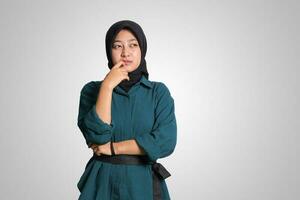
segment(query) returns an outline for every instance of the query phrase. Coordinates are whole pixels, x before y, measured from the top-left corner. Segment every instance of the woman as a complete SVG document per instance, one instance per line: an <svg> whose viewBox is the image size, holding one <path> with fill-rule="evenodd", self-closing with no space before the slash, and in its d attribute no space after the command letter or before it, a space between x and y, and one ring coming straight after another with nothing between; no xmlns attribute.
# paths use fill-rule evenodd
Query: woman
<svg viewBox="0 0 300 200"><path fill-rule="evenodd" d="M163 82L149 81L145 58L147 47L146 38L142 29L137 23L129 20L123 20L113 24L106 33L106 52L110 71L102 81L91 81L84 85L81 91L79 107L78 124L89 148L93 149L93 156L86 165L85 170L77 185L80 192L79 200L165 200L170 198L166 183L164 179L170 176L169 172L156 160L170 155L174 150L176 145L177 129L174 106L174 101L167 87Z"/></svg>

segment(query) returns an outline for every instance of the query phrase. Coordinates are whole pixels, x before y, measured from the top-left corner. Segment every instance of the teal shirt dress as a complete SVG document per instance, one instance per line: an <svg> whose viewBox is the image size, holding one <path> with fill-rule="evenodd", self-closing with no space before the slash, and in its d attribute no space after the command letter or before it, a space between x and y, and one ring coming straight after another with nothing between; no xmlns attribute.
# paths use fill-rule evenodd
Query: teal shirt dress
<svg viewBox="0 0 300 200"><path fill-rule="evenodd" d="M97 115L95 106L98 94L102 81L91 81L85 84L81 91L80 96L78 120L77 124L84 138L87 145L91 143L100 144L104 144L110 141L115 142L126 140L135 139L138 144L146 153L147 158L151 161L156 161L157 159L169 156L175 149L177 137L177 128L175 114L174 100L165 84L161 82L151 81L142 76L141 80L133 86L127 93L121 87L117 86L113 89L111 108L111 124L106 123ZM115 164L100 161L91 158L86 164L85 169L78 182L77 187L80 192L79 200L153 200L153 183L151 165L137 165ZM165 180L160 180L162 199L166 200L170 199L168 189Z"/></svg>

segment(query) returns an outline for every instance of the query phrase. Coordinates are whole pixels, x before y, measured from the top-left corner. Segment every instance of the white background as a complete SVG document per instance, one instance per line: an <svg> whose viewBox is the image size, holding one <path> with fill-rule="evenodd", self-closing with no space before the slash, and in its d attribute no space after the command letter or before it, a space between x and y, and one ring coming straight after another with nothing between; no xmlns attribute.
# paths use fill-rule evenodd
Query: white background
<svg viewBox="0 0 300 200"><path fill-rule="evenodd" d="M172 199L239 200L300 200L299 118L299 88L299 23L299 1L186 1L99 1L94 0L84 1L65 0L55 1L25 1L1 0L0 5L0 56L1 110L0 114L1 132L0 149L1 155L0 176L0 189L1 199L10 200L57 199L62 200L77 199L79 194L76 185L92 152L86 145L83 137L77 125L77 119L80 90L85 83L92 80L102 80L109 70L105 52L105 34L110 25L119 20L128 19L135 21L141 25L147 38L148 48L146 56L149 80L165 82L174 98L178 129L178 139L176 150L169 157L159 160L173 175L166 180Z"/></svg>

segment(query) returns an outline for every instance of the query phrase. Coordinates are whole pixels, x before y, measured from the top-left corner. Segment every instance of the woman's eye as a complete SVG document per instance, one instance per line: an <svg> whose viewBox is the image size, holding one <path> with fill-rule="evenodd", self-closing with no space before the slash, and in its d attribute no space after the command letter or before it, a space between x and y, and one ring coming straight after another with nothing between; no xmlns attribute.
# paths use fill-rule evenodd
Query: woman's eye
<svg viewBox="0 0 300 200"><path fill-rule="evenodd" d="M119 45L114 45L113 48L119 48L121 46Z"/></svg>
<svg viewBox="0 0 300 200"><path fill-rule="evenodd" d="M138 46L138 44L132 44L129 46L134 47Z"/></svg>

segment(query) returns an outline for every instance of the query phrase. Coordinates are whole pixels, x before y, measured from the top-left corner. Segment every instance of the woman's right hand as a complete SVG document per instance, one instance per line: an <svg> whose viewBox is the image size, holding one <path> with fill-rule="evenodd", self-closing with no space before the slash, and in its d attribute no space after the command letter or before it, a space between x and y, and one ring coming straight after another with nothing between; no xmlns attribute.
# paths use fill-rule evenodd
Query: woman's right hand
<svg viewBox="0 0 300 200"><path fill-rule="evenodd" d="M123 61L120 61L112 67L110 71L105 77L103 81L103 85L104 84L107 86L112 89L118 85L121 81L125 79L129 80L128 71L127 67L125 66Z"/></svg>

